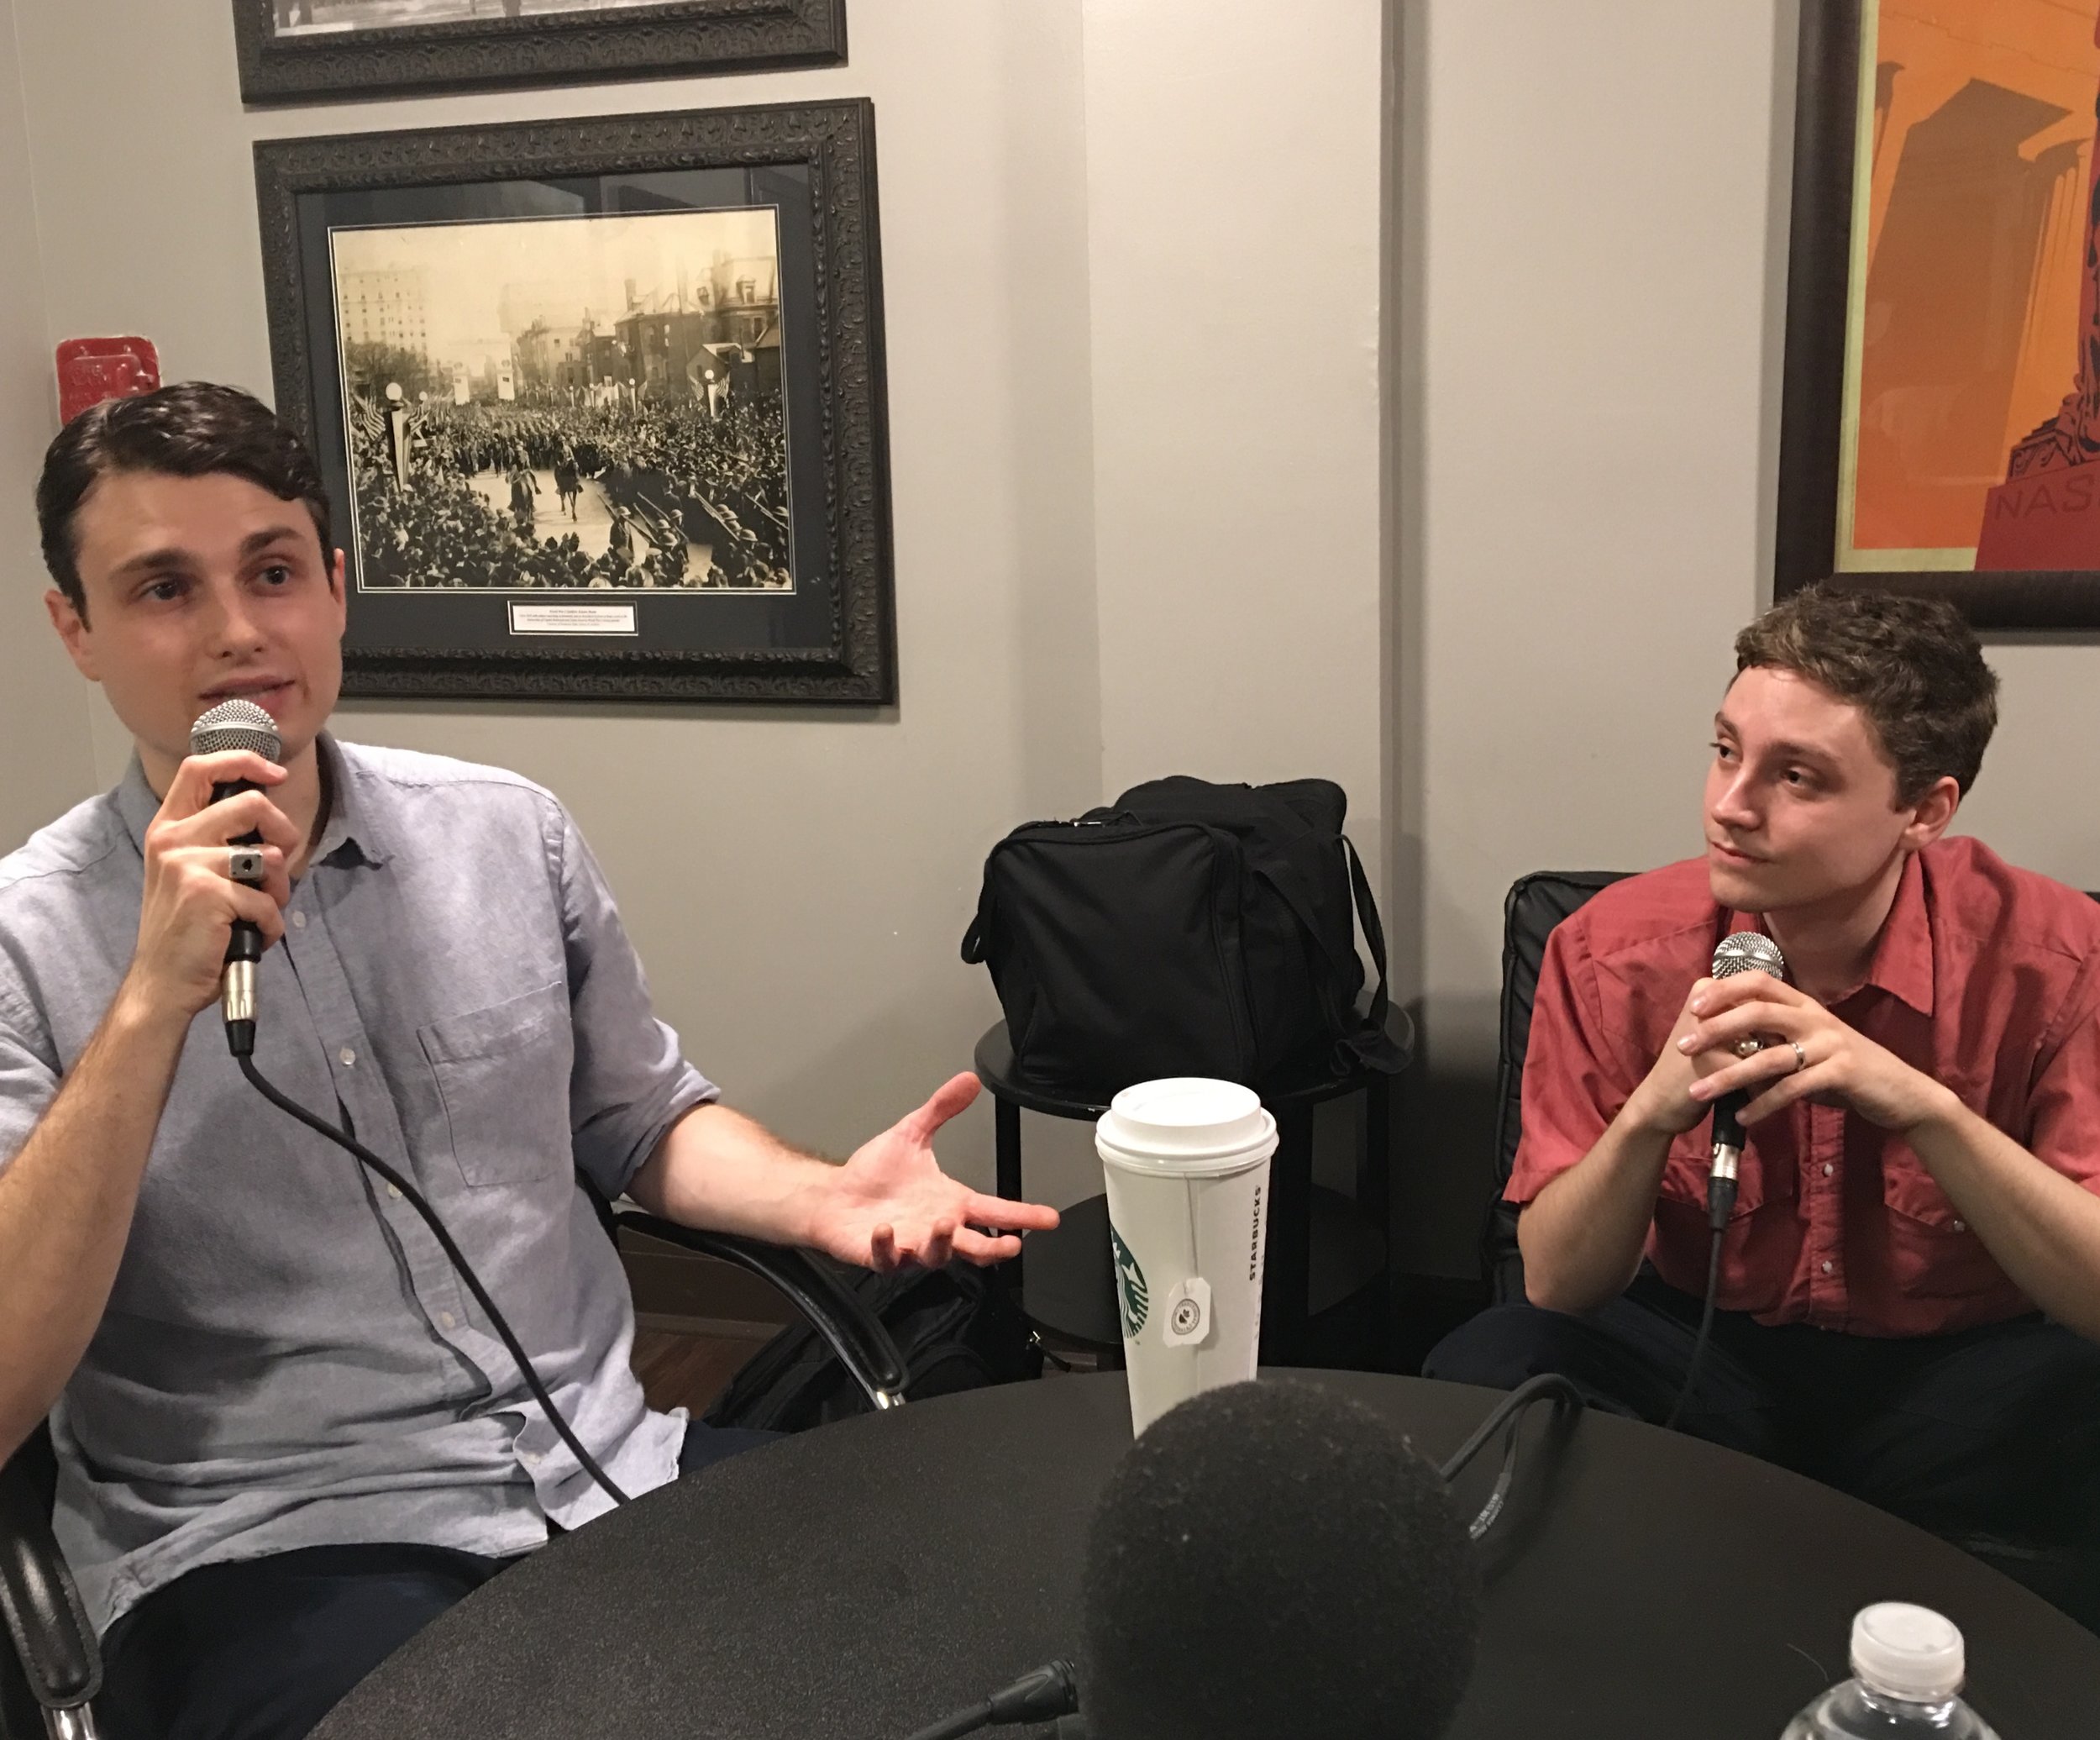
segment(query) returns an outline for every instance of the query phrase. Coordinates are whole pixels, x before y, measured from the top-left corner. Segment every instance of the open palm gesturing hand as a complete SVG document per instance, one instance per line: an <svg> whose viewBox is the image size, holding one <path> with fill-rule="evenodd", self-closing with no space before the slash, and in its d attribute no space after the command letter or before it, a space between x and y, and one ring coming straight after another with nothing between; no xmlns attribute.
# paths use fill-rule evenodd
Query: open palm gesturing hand
<svg viewBox="0 0 2100 1740"><path fill-rule="evenodd" d="M941 1127L974 1101L980 1088L975 1075L963 1074L952 1078L921 1107L858 1149L843 1165L835 1169L811 1223L812 1243L834 1258L886 1273L909 1261L929 1268L942 1266L954 1256L982 1266L1009 1259L1020 1253L1021 1230L1048 1230L1058 1223L1058 1212L1047 1206L1005 1200L971 1190L939 1170L932 1140Z"/></svg>

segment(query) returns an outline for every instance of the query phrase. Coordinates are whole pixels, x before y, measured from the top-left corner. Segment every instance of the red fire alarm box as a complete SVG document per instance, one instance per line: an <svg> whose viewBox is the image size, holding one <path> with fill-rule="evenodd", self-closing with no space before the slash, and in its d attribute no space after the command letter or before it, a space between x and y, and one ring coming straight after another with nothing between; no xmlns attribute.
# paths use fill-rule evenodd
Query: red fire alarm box
<svg viewBox="0 0 2100 1740"><path fill-rule="evenodd" d="M57 345L56 358L61 421L68 423L81 412L108 399L141 395L156 390L160 384L157 354L151 341L138 337L68 339Z"/></svg>

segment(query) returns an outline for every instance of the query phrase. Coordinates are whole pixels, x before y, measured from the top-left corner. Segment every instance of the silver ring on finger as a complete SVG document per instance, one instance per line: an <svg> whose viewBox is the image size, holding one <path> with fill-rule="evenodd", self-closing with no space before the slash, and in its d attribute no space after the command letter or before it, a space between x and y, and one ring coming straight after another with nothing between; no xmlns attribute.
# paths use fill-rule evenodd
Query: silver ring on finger
<svg viewBox="0 0 2100 1740"><path fill-rule="evenodd" d="M234 881L255 886L260 886L266 881L263 852L256 848L235 845L228 848L228 876Z"/></svg>
<svg viewBox="0 0 2100 1740"><path fill-rule="evenodd" d="M1795 1070L1796 1073L1808 1066L1804 1050L1801 1043L1798 1041L1790 1042L1796 1060Z"/></svg>

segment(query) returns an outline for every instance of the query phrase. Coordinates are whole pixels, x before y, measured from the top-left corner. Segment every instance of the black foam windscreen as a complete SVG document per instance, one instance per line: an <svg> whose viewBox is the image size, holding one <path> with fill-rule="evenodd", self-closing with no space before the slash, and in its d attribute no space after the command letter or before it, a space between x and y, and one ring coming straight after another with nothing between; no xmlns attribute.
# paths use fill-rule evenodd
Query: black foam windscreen
<svg viewBox="0 0 2100 1740"><path fill-rule="evenodd" d="M1300 1735L1326 1740L1436 1740L1446 1728L1471 1678L1479 1617L1480 1571L1465 1522L1439 1475L1383 1420L1355 1402L1292 1382L1259 1382L1211 1390L1157 1420L1126 1454L1107 1485L1091 1524L1084 1569L1081 1699L1089 1740L1265 1740Z"/></svg>

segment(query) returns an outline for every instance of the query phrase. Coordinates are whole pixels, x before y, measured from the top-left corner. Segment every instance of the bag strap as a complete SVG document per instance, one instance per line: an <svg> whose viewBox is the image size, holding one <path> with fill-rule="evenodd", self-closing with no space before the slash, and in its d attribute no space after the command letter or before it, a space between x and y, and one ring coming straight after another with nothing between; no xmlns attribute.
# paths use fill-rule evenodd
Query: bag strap
<svg viewBox="0 0 2100 1740"><path fill-rule="evenodd" d="M979 902L961 942L960 953L962 962L973 965L986 964L988 941L992 930L996 899L992 865L1000 848L995 844L986 860L980 890Z"/></svg>
<svg viewBox="0 0 2100 1740"><path fill-rule="evenodd" d="M1348 861L1354 907L1376 970L1376 983L1368 1012L1363 1017L1331 1008L1331 1018L1341 1038L1338 1044L1365 1066L1397 1074L1403 1066L1403 1056L1384 1031L1389 1005L1389 973L1386 941L1368 877L1352 842L1344 834L1338 836ZM1305 934L1312 938L1337 970L1342 965L1329 949L1290 876L1278 874L1273 865L1262 865L1254 870L1286 902ZM1353 960L1353 938L1348 945ZM1353 1023L1355 1033L1346 1032Z"/></svg>
<svg viewBox="0 0 2100 1740"><path fill-rule="evenodd" d="M1348 859L1356 911L1376 969L1377 979L1368 1018L1375 1030L1383 1035L1389 1002L1388 958L1385 938L1365 870L1352 843L1345 833L1340 837Z"/></svg>

